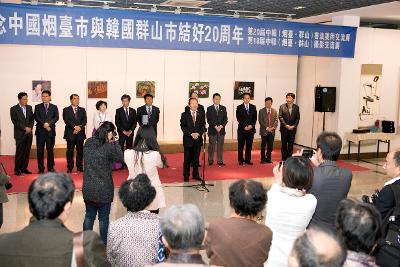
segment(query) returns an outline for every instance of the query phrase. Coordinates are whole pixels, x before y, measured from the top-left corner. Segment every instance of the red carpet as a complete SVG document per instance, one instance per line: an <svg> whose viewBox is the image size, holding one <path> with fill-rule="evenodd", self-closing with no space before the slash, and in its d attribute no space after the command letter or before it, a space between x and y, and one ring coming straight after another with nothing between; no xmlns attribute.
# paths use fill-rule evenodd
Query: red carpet
<svg viewBox="0 0 400 267"><path fill-rule="evenodd" d="M214 165L209 167L206 159L206 167L205 174L206 180L213 181L220 180L257 178L264 177L269 177L273 176L272 169L275 164L259 164L259 150L255 150L252 154L254 166L239 166L237 162L237 151L228 151L224 152L224 161L227 166L221 167ZM175 154L167 154L166 156L170 167L167 169L160 169L159 172L162 183L175 183L183 181L183 153L177 153ZM0 158L5 167L8 174L12 174L11 179L13 186L9 193L27 192L29 186L32 180L36 178L38 174L15 176L13 171L14 165L14 157L10 156L1 156ZM113 171L114 186L118 187L128 177L128 170ZM353 171L365 171L369 169L341 161L337 161L339 166ZM65 158L55 158L55 169L58 171L66 171L66 162ZM81 189L83 174L75 171L72 175L77 189ZM37 173L37 164L36 160L30 160L29 170ZM273 151L272 160L277 163L280 160L281 156L279 151ZM200 167L200 174L202 170Z"/></svg>

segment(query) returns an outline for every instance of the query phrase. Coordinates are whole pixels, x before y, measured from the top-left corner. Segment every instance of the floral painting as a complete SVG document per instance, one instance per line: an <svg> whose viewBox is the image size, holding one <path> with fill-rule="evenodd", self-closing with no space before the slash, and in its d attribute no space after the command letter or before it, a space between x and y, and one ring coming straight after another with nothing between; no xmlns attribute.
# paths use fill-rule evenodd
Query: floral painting
<svg viewBox="0 0 400 267"><path fill-rule="evenodd" d="M208 98L209 96L209 89L210 87L209 82L189 82L189 97L194 91L198 96L200 98Z"/></svg>
<svg viewBox="0 0 400 267"><path fill-rule="evenodd" d="M151 94L154 98L155 96L155 81L137 81L136 84L136 98L142 98L147 94Z"/></svg>
<svg viewBox="0 0 400 267"><path fill-rule="evenodd" d="M88 84L88 98L107 98L107 81L89 81Z"/></svg>

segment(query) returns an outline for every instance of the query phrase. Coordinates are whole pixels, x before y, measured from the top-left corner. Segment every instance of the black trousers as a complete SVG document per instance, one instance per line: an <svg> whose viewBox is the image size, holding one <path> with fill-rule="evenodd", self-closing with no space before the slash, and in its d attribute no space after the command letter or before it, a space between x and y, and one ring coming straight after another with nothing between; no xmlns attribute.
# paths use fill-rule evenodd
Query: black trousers
<svg viewBox="0 0 400 267"><path fill-rule="evenodd" d="M282 146L281 148L282 160L286 160L288 158L292 156L293 152L293 146L295 139L296 131L294 130L290 131L285 128L283 129L281 129L281 136Z"/></svg>
<svg viewBox="0 0 400 267"><path fill-rule="evenodd" d="M50 170L54 169L54 154L55 136L46 132L47 133L42 133L37 135L36 137L37 145L37 155L38 167L39 171L44 171L44 148L46 145L47 155L47 169Z"/></svg>
<svg viewBox="0 0 400 267"><path fill-rule="evenodd" d="M274 136L274 134L270 132L266 134L268 135L262 136L261 137L262 141L260 151L261 149L261 160L271 160L271 156L273 148ZM265 147L266 149L267 147L267 153L266 151Z"/></svg>
<svg viewBox="0 0 400 267"><path fill-rule="evenodd" d="M251 154L253 141L254 137L254 133L249 133L243 132L245 133L238 133L238 161L239 163L246 162L250 162L251 160ZM243 152L244 146L246 146L245 153L245 158L243 158Z"/></svg>
<svg viewBox="0 0 400 267"><path fill-rule="evenodd" d="M183 167L184 167L183 171L183 175L185 179L189 178L190 174L190 167L191 165L193 169L192 172L192 177L199 177L198 167L199 165L199 159L201 148L202 143L198 142L195 142L192 147L184 146L184 160Z"/></svg>
<svg viewBox="0 0 400 267"><path fill-rule="evenodd" d="M66 150L67 166L68 170L72 170L74 167L74 149L76 148L77 155L76 156L76 165L77 169L83 169L83 147L84 141L82 138L78 138L74 137L73 139L67 140L67 152Z"/></svg>
<svg viewBox="0 0 400 267"><path fill-rule="evenodd" d="M27 170L29 162L29 157L31 149L32 141L33 137L32 134L28 134L23 137L24 138L18 139L16 139L16 145L15 164L14 171L22 171Z"/></svg>
<svg viewBox="0 0 400 267"><path fill-rule="evenodd" d="M134 136L133 131L130 137L127 136L122 133L119 134L119 140L118 140L122 150L123 152L126 149L132 149L133 145L133 138ZM126 148L125 146L126 144Z"/></svg>

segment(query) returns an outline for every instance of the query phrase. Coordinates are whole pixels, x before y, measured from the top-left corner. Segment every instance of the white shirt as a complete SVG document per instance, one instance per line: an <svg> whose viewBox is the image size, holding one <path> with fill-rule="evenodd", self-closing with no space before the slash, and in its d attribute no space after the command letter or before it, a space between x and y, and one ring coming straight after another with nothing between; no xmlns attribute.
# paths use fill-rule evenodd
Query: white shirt
<svg viewBox="0 0 400 267"><path fill-rule="evenodd" d="M112 118L110 114L107 112L102 113L104 112L97 111L99 112L95 112L93 119L93 127L97 130L102 123L106 121L112 122Z"/></svg>
<svg viewBox="0 0 400 267"><path fill-rule="evenodd" d="M393 178L385 183L384 186L386 186L394 183L398 181L399 179L400 181L400 176Z"/></svg>
<svg viewBox="0 0 400 267"><path fill-rule="evenodd" d="M288 257L292 248L295 239L305 231L315 211L317 200L312 194L307 194L303 196L296 196L283 192L281 186L274 183L268 192L268 200L266 208L266 219L265 223L273 232L272 242L268 259L264 266L271 267L286 267L288 264Z"/></svg>

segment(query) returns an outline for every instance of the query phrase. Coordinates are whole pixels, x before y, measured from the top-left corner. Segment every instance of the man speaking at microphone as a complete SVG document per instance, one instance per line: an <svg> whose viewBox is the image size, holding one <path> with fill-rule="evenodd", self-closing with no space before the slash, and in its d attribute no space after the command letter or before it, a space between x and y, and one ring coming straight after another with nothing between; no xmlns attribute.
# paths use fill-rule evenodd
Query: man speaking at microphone
<svg viewBox="0 0 400 267"><path fill-rule="evenodd" d="M189 110L186 109L181 115L180 125L183 133L184 158L183 169L183 174L185 182L189 181L190 171L191 164L193 168L192 174L192 178L196 180L201 180L198 170L199 162L199 158L201 147L203 143L203 139L202 136L205 130L205 122L204 113L197 111L198 105L198 100L195 98L189 98Z"/></svg>

